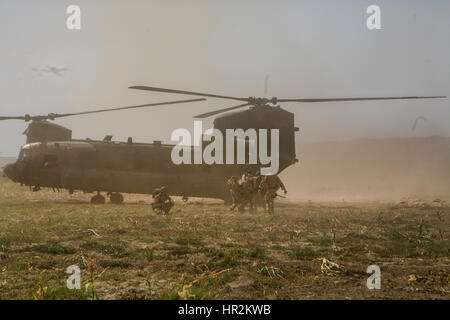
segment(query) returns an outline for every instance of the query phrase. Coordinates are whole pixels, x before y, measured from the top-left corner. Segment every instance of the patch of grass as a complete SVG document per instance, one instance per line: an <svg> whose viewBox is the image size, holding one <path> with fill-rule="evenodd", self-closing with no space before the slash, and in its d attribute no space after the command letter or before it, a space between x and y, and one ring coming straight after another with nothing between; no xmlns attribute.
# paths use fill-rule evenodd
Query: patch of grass
<svg viewBox="0 0 450 320"><path fill-rule="evenodd" d="M101 267L103 268L110 267L110 268L102 277L102 281L108 282L112 281L121 282L125 282L129 277L129 273L122 269L122 268L115 266L104 266L102 263Z"/></svg>
<svg viewBox="0 0 450 320"><path fill-rule="evenodd" d="M103 268L108 268L106 267L115 268L120 268L127 269L133 266L131 263L123 259L113 259L109 260L103 259L105 260L99 260L98 264Z"/></svg>
<svg viewBox="0 0 450 320"><path fill-rule="evenodd" d="M205 253L206 256L210 257L214 257L223 258L225 255L225 251L220 249L214 248L205 248L200 250L201 252Z"/></svg>
<svg viewBox="0 0 450 320"><path fill-rule="evenodd" d="M75 289L73 290L69 289L65 286L60 286L62 287L52 288L48 288L47 293L47 300L84 300L88 299L88 295L84 289L84 288L78 289L80 290Z"/></svg>
<svg viewBox="0 0 450 320"><path fill-rule="evenodd" d="M428 241L421 243L419 251L420 255L422 256L435 258L440 257L449 257L450 255L450 241Z"/></svg>
<svg viewBox="0 0 450 320"><path fill-rule="evenodd" d="M140 249L132 251L131 251L125 254L126 257L132 259L149 261L153 261L154 257L154 250L152 249Z"/></svg>
<svg viewBox="0 0 450 320"><path fill-rule="evenodd" d="M387 239L392 240L404 240L405 238L403 234L402 234L396 229L392 227L388 228L383 234Z"/></svg>
<svg viewBox="0 0 450 320"><path fill-rule="evenodd" d="M310 260L319 257L320 253L316 251L310 247L299 247L295 246L290 248L289 255L292 258L296 260Z"/></svg>
<svg viewBox="0 0 450 320"><path fill-rule="evenodd" d="M156 229L157 230L165 229L169 227L169 224L162 221L152 221L151 223L152 227Z"/></svg>
<svg viewBox="0 0 450 320"><path fill-rule="evenodd" d="M267 253L267 251L265 248L258 246L256 246L254 247L248 251L248 256L252 258L262 258L266 257Z"/></svg>
<svg viewBox="0 0 450 320"><path fill-rule="evenodd" d="M11 242L12 242L10 238L5 236L1 236L0 239L0 250L5 251L5 249L9 248L11 244Z"/></svg>
<svg viewBox="0 0 450 320"><path fill-rule="evenodd" d="M230 254L238 257L243 257L248 256L248 254L245 249L239 248L234 248L229 251ZM264 253L265 255L265 252Z"/></svg>
<svg viewBox="0 0 450 320"><path fill-rule="evenodd" d="M166 290L156 297L156 299L161 300L204 300L210 298L210 294L205 288L197 286L188 287L188 285L177 284L170 288Z"/></svg>
<svg viewBox="0 0 450 320"><path fill-rule="evenodd" d="M267 276L271 278L276 277L283 278L284 272L279 268L271 266L265 266L258 271L261 275Z"/></svg>
<svg viewBox="0 0 450 320"><path fill-rule="evenodd" d="M19 250L25 252L29 251L43 253L58 255L62 255L73 254L77 252L77 250L73 248L70 248L59 245L61 244L55 243L49 242L49 243L41 245L36 245L29 247L23 248L25 249Z"/></svg>
<svg viewBox="0 0 450 320"><path fill-rule="evenodd" d="M115 257L124 257L127 253L127 249L129 248L123 244L116 245L110 244L104 244L99 242L93 241L95 242L89 242L85 243L80 246L83 249L93 251Z"/></svg>
<svg viewBox="0 0 450 320"><path fill-rule="evenodd" d="M170 249L170 254L173 255L177 256L182 255L186 255L190 253L191 251L191 250L188 245L187 247L186 245L184 246L178 246Z"/></svg>
<svg viewBox="0 0 450 320"><path fill-rule="evenodd" d="M179 245L189 246L190 245L197 246L202 245L202 243L201 239L197 238L189 237L177 237L174 242Z"/></svg>
<svg viewBox="0 0 450 320"><path fill-rule="evenodd" d="M46 260L42 262L37 264L37 268L39 269L48 270L54 269L58 267L59 267L59 265L56 261L52 260Z"/></svg>
<svg viewBox="0 0 450 320"><path fill-rule="evenodd" d="M325 232L323 232L322 236L319 240L319 245L323 247L327 247L331 246L332 242L331 239L331 235L329 235Z"/></svg>
<svg viewBox="0 0 450 320"><path fill-rule="evenodd" d="M212 257L212 258L207 264L207 265L210 270L217 269L221 269L232 268L240 264L240 256L237 254L230 251L223 251L223 256L219 257Z"/></svg>
<svg viewBox="0 0 450 320"><path fill-rule="evenodd" d="M367 240L375 240L376 238L371 235L370 235L366 233L362 233L350 232L345 236L345 240L349 241L350 243L356 239Z"/></svg>
<svg viewBox="0 0 450 320"><path fill-rule="evenodd" d="M276 234L278 233L270 232L268 235L269 240L274 242L279 240L279 236Z"/></svg>
<svg viewBox="0 0 450 320"><path fill-rule="evenodd" d="M386 258L398 257L405 258L413 258L418 256L417 248L414 244L404 241L396 241L398 242L390 241L386 241L381 245L372 248L374 253L376 253L379 257Z"/></svg>

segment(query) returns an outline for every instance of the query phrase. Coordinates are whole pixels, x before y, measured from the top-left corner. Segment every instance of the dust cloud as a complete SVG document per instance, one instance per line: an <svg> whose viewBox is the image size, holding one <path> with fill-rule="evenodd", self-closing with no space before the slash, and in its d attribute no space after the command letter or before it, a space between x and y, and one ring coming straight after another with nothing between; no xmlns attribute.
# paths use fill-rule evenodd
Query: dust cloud
<svg viewBox="0 0 450 320"><path fill-rule="evenodd" d="M408 198L413 199L432 200L438 198L445 200L450 199L450 138L434 136L423 138L389 139L365 139L337 142L328 142L297 145L297 156L299 163L285 170L281 175L289 191L289 198L317 201L372 201L393 202Z"/></svg>

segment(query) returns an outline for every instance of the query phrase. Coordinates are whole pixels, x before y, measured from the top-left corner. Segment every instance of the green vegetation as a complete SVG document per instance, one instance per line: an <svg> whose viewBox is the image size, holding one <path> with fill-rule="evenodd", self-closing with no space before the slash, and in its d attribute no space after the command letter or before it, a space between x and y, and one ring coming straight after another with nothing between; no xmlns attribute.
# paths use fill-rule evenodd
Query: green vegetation
<svg viewBox="0 0 450 320"><path fill-rule="evenodd" d="M231 299L373 298L404 299L421 298L443 299L450 294L449 280L450 264L450 208L440 208L439 212L431 208L396 208L392 205L370 204L334 204L277 202L278 214L268 215L260 211L256 214L229 212L222 202L211 200L184 203L178 200L173 212L167 216L155 214L150 208L151 196L126 195L126 204L122 206L108 204L96 206L89 204L89 195L78 193L72 196L65 193L52 193L46 190L35 194L0 177L0 299ZM380 265L383 274L382 291L370 291L365 288L365 270L370 263ZM66 268L77 264L81 270L82 290L68 290ZM346 267L347 272L331 276L321 272L321 256ZM411 274L416 275L417 282L409 280ZM96 270L91 269L94 259Z"/></svg>

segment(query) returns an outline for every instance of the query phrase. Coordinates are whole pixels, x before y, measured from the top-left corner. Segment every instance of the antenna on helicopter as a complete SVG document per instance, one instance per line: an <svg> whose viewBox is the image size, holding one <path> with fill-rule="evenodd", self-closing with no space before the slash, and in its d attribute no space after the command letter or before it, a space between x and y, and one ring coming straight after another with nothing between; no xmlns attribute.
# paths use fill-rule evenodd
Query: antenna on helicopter
<svg viewBox="0 0 450 320"><path fill-rule="evenodd" d="M265 75L264 84L264 96L267 96L268 92L268 88L270 75L268 74Z"/></svg>

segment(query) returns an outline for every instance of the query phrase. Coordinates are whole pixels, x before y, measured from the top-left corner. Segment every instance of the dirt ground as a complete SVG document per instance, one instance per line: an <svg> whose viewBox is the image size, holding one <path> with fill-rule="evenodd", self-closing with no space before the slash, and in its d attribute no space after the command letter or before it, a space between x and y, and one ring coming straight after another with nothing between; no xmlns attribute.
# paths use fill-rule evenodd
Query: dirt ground
<svg viewBox="0 0 450 320"><path fill-rule="evenodd" d="M184 203L176 197L176 205L168 216L154 213L150 206L151 196L125 195L126 205L91 205L87 194L54 193L46 190L36 193L0 178L0 299L89 299L94 298L93 288L100 299L450 299L450 207L443 202L425 203L417 201L396 203L328 203L281 200L277 202L276 215L269 215L262 212L241 214L229 211L222 201L194 199ZM66 268L75 264L81 268L82 290L68 290ZM378 265L381 270L381 290L368 290L366 283L369 276L366 272L368 265ZM85 289L91 278L94 285ZM333 261L338 265L327 269Z"/></svg>

